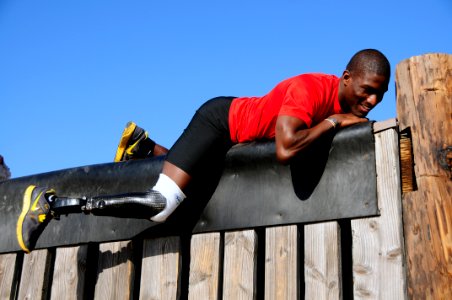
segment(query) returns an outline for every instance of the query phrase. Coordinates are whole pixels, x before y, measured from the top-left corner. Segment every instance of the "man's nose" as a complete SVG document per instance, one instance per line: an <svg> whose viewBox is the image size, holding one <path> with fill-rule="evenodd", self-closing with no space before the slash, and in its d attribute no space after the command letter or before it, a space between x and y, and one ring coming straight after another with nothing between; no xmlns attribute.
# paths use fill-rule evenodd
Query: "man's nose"
<svg viewBox="0 0 452 300"><path fill-rule="evenodd" d="M378 103L378 98L376 94L372 94L367 97L366 102L372 106L373 107L377 105Z"/></svg>

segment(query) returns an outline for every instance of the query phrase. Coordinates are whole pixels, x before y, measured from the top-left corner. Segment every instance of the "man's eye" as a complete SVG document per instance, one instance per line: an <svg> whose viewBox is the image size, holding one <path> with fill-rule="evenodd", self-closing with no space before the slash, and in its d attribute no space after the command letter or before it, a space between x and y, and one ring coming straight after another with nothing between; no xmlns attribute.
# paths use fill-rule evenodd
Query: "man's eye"
<svg viewBox="0 0 452 300"><path fill-rule="evenodd" d="M368 93L367 89L362 89L360 93L360 95L364 97L369 95L369 91Z"/></svg>

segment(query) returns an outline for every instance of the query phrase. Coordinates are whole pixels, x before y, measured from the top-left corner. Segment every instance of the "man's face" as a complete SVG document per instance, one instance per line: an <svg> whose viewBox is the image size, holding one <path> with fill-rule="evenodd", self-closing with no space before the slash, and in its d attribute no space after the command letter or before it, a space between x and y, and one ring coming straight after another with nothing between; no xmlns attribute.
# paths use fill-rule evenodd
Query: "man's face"
<svg viewBox="0 0 452 300"><path fill-rule="evenodd" d="M356 73L351 74L347 69L342 75L343 83L343 89L342 96L340 100L341 106L345 112L349 112L359 117L365 117L383 98L384 93L388 90L388 80L385 76L372 73Z"/></svg>

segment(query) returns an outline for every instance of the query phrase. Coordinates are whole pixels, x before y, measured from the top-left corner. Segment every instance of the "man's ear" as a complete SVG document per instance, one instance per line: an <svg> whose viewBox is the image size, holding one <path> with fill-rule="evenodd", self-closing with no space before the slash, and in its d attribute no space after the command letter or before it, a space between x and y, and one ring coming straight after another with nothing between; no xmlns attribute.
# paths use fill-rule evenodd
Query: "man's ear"
<svg viewBox="0 0 452 300"><path fill-rule="evenodd" d="M342 76L343 82L345 86L349 85L351 80L351 76L350 71L346 70L344 70Z"/></svg>

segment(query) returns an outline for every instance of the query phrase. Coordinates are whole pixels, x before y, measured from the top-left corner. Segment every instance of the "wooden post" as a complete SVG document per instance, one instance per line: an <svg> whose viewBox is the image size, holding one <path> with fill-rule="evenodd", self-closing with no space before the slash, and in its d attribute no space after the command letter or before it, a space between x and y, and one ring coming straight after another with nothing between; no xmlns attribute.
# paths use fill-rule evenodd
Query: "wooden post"
<svg viewBox="0 0 452 300"><path fill-rule="evenodd" d="M46 248L41 250L36 250L28 254L24 255L24 263L23 261L21 280L19 290L18 299L47 299L49 290L49 277L50 262L52 259L52 255Z"/></svg>
<svg viewBox="0 0 452 300"><path fill-rule="evenodd" d="M88 245L81 245L81 246L57 248L56 250L53 277L51 292L51 299L60 299L64 296L65 300L79 299L83 299L85 287L85 278L86 266L88 251Z"/></svg>
<svg viewBox="0 0 452 300"><path fill-rule="evenodd" d="M243 231L225 232L224 258L223 281L223 299L255 299L256 293L256 286L257 250L257 233L253 230L247 230Z"/></svg>
<svg viewBox="0 0 452 300"><path fill-rule="evenodd" d="M133 292L134 267L132 261L133 252L132 241L123 241L121 242L104 243L99 245L99 249L98 272L94 299L131 299Z"/></svg>
<svg viewBox="0 0 452 300"><path fill-rule="evenodd" d="M15 273L17 254L15 253L11 253L5 254L0 255L0 299L16 299L16 283L14 279L14 271Z"/></svg>
<svg viewBox="0 0 452 300"><path fill-rule="evenodd" d="M353 265L354 299L401 299L406 299L406 284L403 249L403 233L400 182L398 147L398 138L396 130L388 129L375 135L375 142L378 202L380 213L379 217L364 218L351 221L353 249Z"/></svg>
<svg viewBox="0 0 452 300"><path fill-rule="evenodd" d="M167 300L179 299L180 291L181 265L181 256L180 252L181 242L179 237L175 236L156 238L143 241L143 253L141 279L140 295L139 299L169 299Z"/></svg>
<svg viewBox="0 0 452 300"><path fill-rule="evenodd" d="M305 235L305 254L304 263L305 285L305 299L316 299L320 300L325 299L342 299L341 262L340 228L337 222L327 222L315 224L306 225L304 229Z"/></svg>
<svg viewBox="0 0 452 300"><path fill-rule="evenodd" d="M189 282L189 292L188 299L190 300L205 299L221 299L218 288L220 271L220 232L215 232L211 233L193 235L191 241L191 252Z"/></svg>
<svg viewBox="0 0 452 300"><path fill-rule="evenodd" d="M299 299L299 285L300 281L299 266L299 257L298 253L299 245L299 237L298 230L296 225L282 226L271 227L266 229L265 262L265 300L292 299Z"/></svg>
<svg viewBox="0 0 452 300"><path fill-rule="evenodd" d="M452 55L444 54L427 54L405 60L398 64L396 72L397 96L397 112L401 131L410 127L411 133L415 179L417 186L417 190L404 193L402 198L403 206L405 235L408 269L408 293L410 299L452 299L452 186L450 164L452 153L447 151L452 145Z"/></svg>

